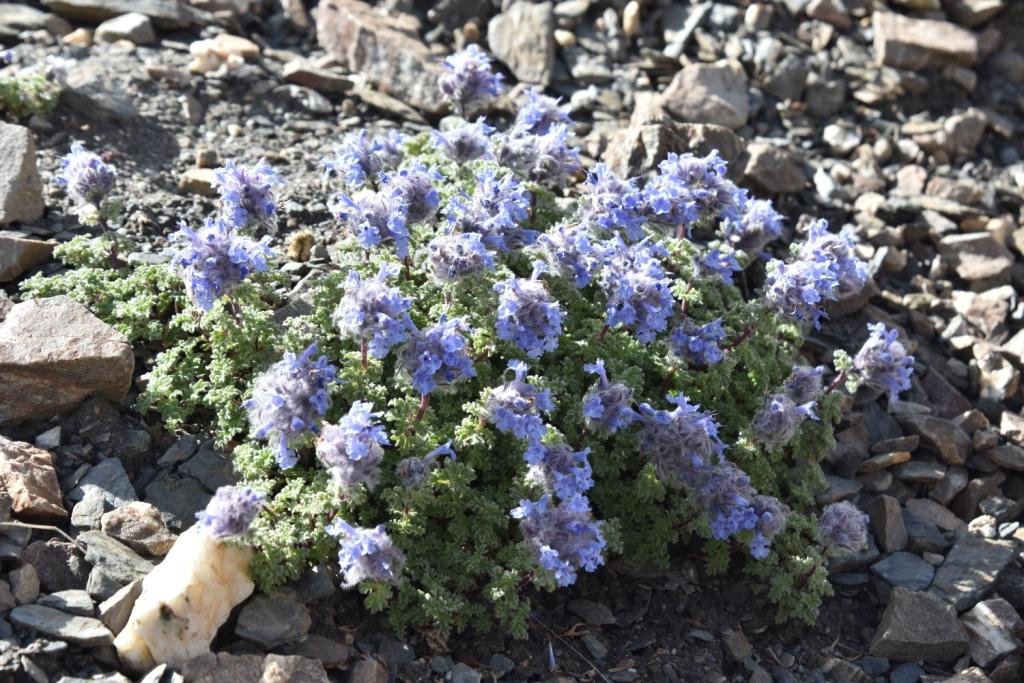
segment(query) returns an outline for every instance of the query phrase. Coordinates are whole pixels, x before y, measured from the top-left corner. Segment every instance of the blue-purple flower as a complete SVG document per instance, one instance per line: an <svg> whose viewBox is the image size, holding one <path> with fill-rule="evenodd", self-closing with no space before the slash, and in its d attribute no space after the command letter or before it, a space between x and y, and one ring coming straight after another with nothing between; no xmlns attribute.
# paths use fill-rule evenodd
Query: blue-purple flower
<svg viewBox="0 0 1024 683"><path fill-rule="evenodd" d="M387 203L395 207L404 207L406 223L416 223L430 219L436 215L440 200L440 196L433 184L441 179L440 173L435 169L429 169L420 162L416 162L393 173L384 172L381 176L384 194L392 199Z"/></svg>
<svg viewBox="0 0 1024 683"><path fill-rule="evenodd" d="M708 517L713 538L723 540L755 527L758 520L753 504L756 493L751 484L748 476L733 463L721 457L718 463L699 470L702 476L699 481L693 488L702 508Z"/></svg>
<svg viewBox="0 0 1024 683"><path fill-rule="evenodd" d="M826 548L837 554L853 553L867 547L867 532L868 516L860 511L850 501L842 501L827 506L823 509L819 524L820 536Z"/></svg>
<svg viewBox="0 0 1024 683"><path fill-rule="evenodd" d="M560 442L552 444L542 444L527 451L525 458L530 467L527 476L527 480L541 486L564 502L582 494L593 486L592 470L588 460L590 449L586 448L580 451L574 451L567 443Z"/></svg>
<svg viewBox="0 0 1024 683"><path fill-rule="evenodd" d="M351 588L365 581L374 581L386 583L396 583L400 578L405 562L405 556L395 545L382 524L372 528L357 527L346 522L340 518L336 519L324 529L330 535L340 537L339 564L343 578L342 585L346 588Z"/></svg>
<svg viewBox="0 0 1024 683"><path fill-rule="evenodd" d="M494 132L494 128L488 125L483 117L479 117L473 122L464 122L460 125L449 129L443 132L435 130L431 133L432 141L441 148L442 152L450 159L456 163L461 164L478 159L489 159L494 157L490 151L490 136Z"/></svg>
<svg viewBox="0 0 1024 683"><path fill-rule="evenodd" d="M358 187L368 183L376 183L381 172L396 168L402 159L401 145L405 138L396 131L391 131L387 137L371 138L368 131L364 129L346 134L336 149L334 158L323 161L326 177L335 174L341 175L347 186Z"/></svg>
<svg viewBox="0 0 1024 683"><path fill-rule="evenodd" d="M798 365L793 367L792 371L785 384L785 392L793 402L799 404L811 403L817 400L823 393L823 376L826 369L823 365L814 367Z"/></svg>
<svg viewBox="0 0 1024 683"><path fill-rule="evenodd" d="M451 440L421 457L412 457L401 460L396 466L396 475L407 489L415 489L422 485L426 480L437 461L446 456L452 460L456 460L456 453L451 447Z"/></svg>
<svg viewBox="0 0 1024 683"><path fill-rule="evenodd" d="M736 219L739 214L739 209L745 198L745 193L726 177L727 164L718 154L716 149L704 157L697 157L691 154L678 155L672 152L659 165L658 172L643 189L643 209L648 220L668 227L684 228L688 237L693 224L704 221Z"/></svg>
<svg viewBox="0 0 1024 683"><path fill-rule="evenodd" d="M541 135L535 135L520 127L514 127L506 133L497 137L495 148L495 158L500 165L509 167L528 180L554 187L562 187L582 168L578 149L568 143L569 129L566 124L557 124Z"/></svg>
<svg viewBox="0 0 1024 683"><path fill-rule="evenodd" d="M448 319L443 315L438 323L414 334L399 353L399 364L411 380L414 388L424 397L439 388L448 386L462 379L475 377L476 373L469 352L468 342L464 334L469 332L469 326L463 318Z"/></svg>
<svg viewBox="0 0 1024 683"><path fill-rule="evenodd" d="M336 425L325 425L316 446L317 456L339 487L346 492L354 490L360 485L364 485L371 492L379 482L380 464L384 456L383 446L390 445L385 429L379 422L383 412L374 412L371 402L355 401L347 414L340 419Z"/></svg>
<svg viewBox="0 0 1024 683"><path fill-rule="evenodd" d="M528 218L532 195L509 173L499 177L495 169L489 168L477 172L476 185L472 195L452 198L444 210L452 232L471 233L479 234L484 244L490 249L503 253L530 245L537 240L537 232L520 226Z"/></svg>
<svg viewBox="0 0 1024 683"><path fill-rule="evenodd" d="M720 345L726 334L720 318L699 326L691 318L687 318L671 332L669 339L670 347L675 355L696 366L709 366L721 362L723 355Z"/></svg>
<svg viewBox="0 0 1024 683"><path fill-rule="evenodd" d="M516 113L516 123L518 127L534 135L544 135L557 125L571 125L572 121L569 115L569 105L560 105L560 100L543 94L540 88L532 87L525 90L523 94L523 101L519 103L519 107Z"/></svg>
<svg viewBox="0 0 1024 683"><path fill-rule="evenodd" d="M182 222L173 240L185 243L172 259L172 264L180 270L191 300L203 311L209 311L216 300L228 293L254 272L263 272L267 270L267 259L271 254L266 237L258 243L239 234L236 229L219 218L208 217L204 226L197 231L190 228Z"/></svg>
<svg viewBox="0 0 1024 683"><path fill-rule="evenodd" d="M267 438L276 448L276 461L283 470L297 464L297 456L290 446L292 442L310 433L317 433L320 421L332 402L327 388L336 379L336 370L324 355L314 358L319 352L315 344L305 349L299 356L287 351L282 360L273 365L256 379L251 398L243 404L256 438Z"/></svg>
<svg viewBox="0 0 1024 683"><path fill-rule="evenodd" d="M428 243L427 250L426 264L432 277L441 284L449 284L470 276L493 270L495 266L494 252L488 249L478 233L455 233L437 236Z"/></svg>
<svg viewBox="0 0 1024 683"><path fill-rule="evenodd" d="M770 200L751 199L742 206L742 211L738 218L727 219L722 222L721 233L726 242L735 249L754 256L763 256L763 251L768 244L781 236L783 216L776 212Z"/></svg>
<svg viewBox="0 0 1024 683"><path fill-rule="evenodd" d="M790 508L774 497L758 495L754 497L753 506L757 519L753 537L749 544L750 554L756 559L764 559L770 553L771 541L785 528L790 512Z"/></svg>
<svg viewBox="0 0 1024 683"><path fill-rule="evenodd" d="M216 538L221 539L242 537L247 533L265 502L265 495L248 487L234 486L220 486L204 510L196 513L199 526Z"/></svg>
<svg viewBox="0 0 1024 683"><path fill-rule="evenodd" d="M834 300L837 286L836 273L830 260L823 255L809 255L804 258L799 258L788 264L775 260L769 261L763 297L765 305L781 314L802 322L811 322L816 329L825 315L823 305L828 300Z"/></svg>
<svg viewBox="0 0 1024 683"><path fill-rule="evenodd" d="M395 274L396 270L383 265L375 278L363 280L356 271L351 271L343 285L344 292L332 317L342 339L355 340L375 358L385 358L392 348L406 341L415 328L408 312L412 305L411 301L402 295L398 288L387 286L387 279Z"/></svg>
<svg viewBox="0 0 1024 683"><path fill-rule="evenodd" d="M860 291L867 282L868 273L866 264L854 254L852 234L847 227L839 233L830 233L826 219L818 219L809 226L806 240L800 247L799 258L808 259L825 257L830 261L836 283L835 298L842 300Z"/></svg>
<svg viewBox="0 0 1024 683"><path fill-rule="evenodd" d="M761 442L769 446L783 445L789 442L795 434L800 425L807 419L818 419L813 411L814 401L801 404L797 404L786 394L780 393L766 397L762 407L755 415L753 419L753 431L756 438Z"/></svg>
<svg viewBox="0 0 1024 683"><path fill-rule="evenodd" d="M580 199L581 213L581 222L600 234L611 235L617 234L630 243L640 241L644 236L641 192L637 189L634 181L621 179L603 163L598 163L588 172Z"/></svg>
<svg viewBox="0 0 1024 683"><path fill-rule="evenodd" d="M519 521L524 538L533 551L540 567L551 573L559 586L567 586L575 583L579 569L592 572L604 563L603 553L606 543L601 530L602 522L594 520L586 497L579 496L555 505L547 494L537 501L521 500L519 506L511 511L511 516Z"/></svg>
<svg viewBox="0 0 1024 683"><path fill-rule="evenodd" d="M69 154L60 158L60 170L55 181L66 188L70 196L84 203L99 205L112 191L117 175L116 170L113 166L102 161L99 155L89 152L79 142L71 145Z"/></svg>
<svg viewBox="0 0 1024 683"><path fill-rule="evenodd" d="M649 456L660 478L668 484L696 489L702 484L711 463L718 461L722 457L725 447L718 435L719 426L711 413L700 410L700 406L689 402L685 394L666 396L667 400L677 406L672 410L655 409L645 403L640 406L640 413L643 418L643 428L640 433L641 447Z"/></svg>
<svg viewBox="0 0 1024 683"><path fill-rule="evenodd" d="M598 359L593 363L584 365L585 372L598 376L598 381L588 389L582 400L582 410L588 429L605 431L609 433L614 433L633 424L640 417L633 408L633 390L619 382L610 382L602 359Z"/></svg>
<svg viewBox="0 0 1024 683"><path fill-rule="evenodd" d="M543 262L537 262L531 278L513 278L494 285L494 290L499 293L496 323L496 332L499 339L513 342L531 358L539 358L544 352L556 350L562 332L562 323L566 314L559 303L554 300L538 277L545 269Z"/></svg>
<svg viewBox="0 0 1024 683"><path fill-rule="evenodd" d="M445 72L439 80L440 90L449 100L457 112L464 116L488 105L502 93L503 76L492 71L490 58L475 44L470 44L462 51L452 54L444 60Z"/></svg>
<svg viewBox="0 0 1024 683"><path fill-rule="evenodd" d="M604 254L602 245L594 240L588 228L582 224L560 223L538 237L537 244L547 258L548 263L555 271L571 280L576 288L585 288L597 277L604 262Z"/></svg>
<svg viewBox="0 0 1024 683"><path fill-rule="evenodd" d="M700 276L721 280L727 284L733 284L733 273L743 270L734 252L721 249L715 246L707 251L697 263L697 271Z"/></svg>
<svg viewBox="0 0 1024 683"><path fill-rule="evenodd" d="M910 389L915 357L907 355L905 347L898 341L898 330L887 330L883 323L868 324L869 337L853 359L853 372L867 385L887 392L890 401L896 400L900 393Z"/></svg>
<svg viewBox="0 0 1024 683"><path fill-rule="evenodd" d="M364 249L370 250L388 242L393 243L397 256L403 259L409 255L409 235L407 223L407 207L397 196L365 189L350 195L342 193L337 196L336 211L338 218L350 231Z"/></svg>
<svg viewBox="0 0 1024 683"><path fill-rule="evenodd" d="M606 323L610 329L619 325L632 330L639 341L650 344L667 327L667 322L674 310L674 301L670 288L670 282L659 260L667 254L662 247L644 241L628 246L617 236L607 252L607 264L602 275L603 285L607 298L607 312Z"/></svg>
<svg viewBox="0 0 1024 683"><path fill-rule="evenodd" d="M221 199L220 213L224 220L233 227L240 229L264 226L273 228L277 208L276 199L276 188L285 184L275 169L264 160L260 160L254 167L239 166L229 159L223 167L215 171L215 183Z"/></svg>
<svg viewBox="0 0 1024 683"><path fill-rule="evenodd" d="M554 407L550 391L546 389L541 390L526 381L528 366L521 361L509 361L508 368L513 371L514 377L499 387L492 388L486 403L486 408L490 421L500 431L511 434L517 438L527 440L533 447L548 430L540 413L553 411Z"/></svg>

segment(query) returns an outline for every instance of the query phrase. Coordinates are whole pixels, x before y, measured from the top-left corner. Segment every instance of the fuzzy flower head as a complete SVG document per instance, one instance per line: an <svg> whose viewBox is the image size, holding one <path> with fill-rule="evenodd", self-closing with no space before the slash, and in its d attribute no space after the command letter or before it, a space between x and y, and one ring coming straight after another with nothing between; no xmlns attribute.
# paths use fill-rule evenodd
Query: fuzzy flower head
<svg viewBox="0 0 1024 683"><path fill-rule="evenodd" d="M340 537L339 563L343 578L342 587L351 588L365 581L373 581L387 583L396 583L399 579L405 563L405 555L394 545L383 524L371 529L351 525L337 517L325 530L330 536Z"/></svg>
<svg viewBox="0 0 1024 683"><path fill-rule="evenodd" d="M433 184L441 179L440 173L435 169L429 169L419 161L415 163L394 173L384 173L381 177L385 195L390 197L389 205L396 207L404 207L406 223L416 223L433 218L436 214L441 197Z"/></svg>
<svg viewBox="0 0 1024 683"><path fill-rule="evenodd" d="M708 250L697 263L697 269L700 276L720 280L727 284L733 284L733 274L743 269L736 256L732 251L715 247Z"/></svg>
<svg viewBox="0 0 1024 683"><path fill-rule="evenodd" d="M472 195L452 198L444 209L452 233L477 233L488 248L503 254L532 244L537 240L537 232L520 226L528 218L532 195L509 173L499 177L495 169L480 170L476 176L476 184Z"/></svg>
<svg viewBox="0 0 1024 683"><path fill-rule="evenodd" d="M588 460L590 449L586 448L580 451L575 451L567 444L561 442L553 444L543 444L528 450L525 457L530 466L526 479L543 487L561 500L569 500L584 493L593 486L592 470Z"/></svg>
<svg viewBox="0 0 1024 683"><path fill-rule="evenodd" d="M248 487L234 486L223 486L218 488L204 510L196 513L196 517L200 526L217 539L237 538L242 537L247 533L265 502L265 495Z"/></svg>
<svg viewBox="0 0 1024 683"><path fill-rule="evenodd" d="M610 382L602 359L597 359L594 363L584 365L585 372L598 376L598 380L583 396L582 409L588 429L605 431L609 433L614 433L633 424L640 417L633 408L633 390L620 382Z"/></svg>
<svg viewBox="0 0 1024 683"><path fill-rule="evenodd" d="M781 314L801 322L810 322L816 329L825 315L823 307L826 300L834 300L837 286L836 273L828 259L818 256L807 256L787 264L775 259L769 263L763 296L765 305Z"/></svg>
<svg viewBox="0 0 1024 683"><path fill-rule="evenodd" d="M364 189L350 195L343 193L339 194L335 206L337 217L355 237L361 246L368 251L387 243L393 244L397 256L403 259L409 255L409 235L407 223L407 205L401 203L401 198L391 194Z"/></svg>
<svg viewBox="0 0 1024 683"><path fill-rule="evenodd" d="M380 464L384 456L383 446L390 445L385 429L379 422L383 412L374 412L369 402L355 401L346 415L335 425L325 425L317 444L316 451L318 458L332 476L336 484L344 491L352 491L362 483L370 492L377 486L380 474Z"/></svg>
<svg viewBox="0 0 1024 683"><path fill-rule="evenodd" d="M883 323L868 324L870 335L853 360L853 372L867 385L887 392L890 401L896 400L900 393L910 389L915 357L907 355L905 347L898 341L898 330L887 330Z"/></svg>
<svg viewBox="0 0 1024 683"><path fill-rule="evenodd" d="M750 553L756 559L763 559L768 556L773 538L779 534L785 528L791 509L776 498L769 496L756 495L753 501L753 506L757 519L754 529L754 535L749 544Z"/></svg>
<svg viewBox="0 0 1024 683"><path fill-rule="evenodd" d="M404 486L409 489L419 488L426 480L435 464L443 457L447 456L452 460L456 460L456 453L451 447L451 440L421 457L404 458L396 466L396 474Z"/></svg>
<svg viewBox="0 0 1024 683"><path fill-rule="evenodd" d="M100 156L87 150L79 143L71 144L70 153L60 159L60 170L55 181L66 188L69 195L81 202L98 206L110 193L113 189L117 173L113 166L102 161Z"/></svg>
<svg viewBox="0 0 1024 683"><path fill-rule="evenodd" d="M809 225L807 239L802 245L799 252L800 258L808 258L826 256L833 270L836 283L835 297L841 300L858 293L865 285L869 277L866 264L854 254L852 234L848 228L838 233L831 233L828 229L828 222L824 219L820 219Z"/></svg>
<svg viewBox="0 0 1024 683"><path fill-rule="evenodd" d="M719 318L699 327L691 318L686 318L681 325L674 329L669 338L670 347L675 355L693 365L698 366L709 366L721 362L723 355L720 345L726 334Z"/></svg>
<svg viewBox="0 0 1024 683"><path fill-rule="evenodd" d="M766 398L760 411L754 416L753 423L754 434L757 439L768 446L784 445L790 441L801 424L807 419L818 419L813 411L814 401L798 405L786 394L781 393L772 395Z"/></svg>
<svg viewBox="0 0 1024 683"><path fill-rule="evenodd" d="M297 464L297 456L290 446L292 442L308 433L315 433L321 420L331 403L328 387L336 378L336 368L330 364L325 356L314 358L318 353L317 345L311 345L299 355L286 352L283 359L270 367L255 381L252 397L243 404L257 438L266 438L277 447L276 457L278 465L284 470Z"/></svg>
<svg viewBox="0 0 1024 683"><path fill-rule="evenodd" d="M559 586L567 586L575 583L579 569L593 573L604 561L603 553L606 543L601 530L602 522L594 520L586 497L579 496L555 505L547 494L537 501L521 500L519 506L511 511L511 516L519 520L521 532L528 545L533 551L540 567L551 573Z"/></svg>
<svg viewBox="0 0 1024 683"><path fill-rule="evenodd" d="M476 374L470 354L468 342L464 334L469 332L469 325L461 318L448 319L443 315L438 323L413 335L399 353L399 364L410 379L415 389L423 396L428 395L439 388L448 386L462 379L475 377Z"/></svg>
<svg viewBox="0 0 1024 683"><path fill-rule="evenodd" d="M467 277L495 269L494 252L488 249L478 233L455 233L436 236L427 246L428 253L426 260L427 267L434 280L442 284L450 284Z"/></svg>
<svg viewBox="0 0 1024 683"><path fill-rule="evenodd" d="M722 540L754 528L758 521L753 502L756 494L747 475L733 463L723 458L715 465L707 468L697 485L693 486L698 499L709 519L712 535L715 539Z"/></svg>
<svg viewBox="0 0 1024 683"><path fill-rule="evenodd" d="M822 366L811 367L798 365L794 367L785 384L785 392L792 401L797 404L813 403L823 394L823 378L826 368Z"/></svg>
<svg viewBox="0 0 1024 683"><path fill-rule="evenodd" d="M332 317L342 339L354 340L367 347L373 358L384 358L394 346L404 343L415 329L408 312L412 305L411 301L402 295L398 289L387 285L387 279L395 274L395 269L382 266L377 276L371 279L363 280L355 271L351 271L343 285L344 292Z"/></svg>
<svg viewBox="0 0 1024 683"><path fill-rule="evenodd" d="M534 135L545 135L556 125L572 125L572 120L569 115L569 105L562 105L558 99L543 95L541 88L531 87L524 91L523 100L519 105L516 115L516 124L523 129Z"/></svg>
<svg viewBox="0 0 1024 683"><path fill-rule="evenodd" d="M497 139L495 154L497 162L512 169L521 176L531 181L553 187L562 187L582 168L578 149L569 144L569 127L564 124L556 124L543 134L539 135L531 133L517 125Z"/></svg>
<svg viewBox="0 0 1024 683"><path fill-rule="evenodd" d="M704 157L698 157L691 154L678 155L672 152L658 165L659 172L646 186L643 193L644 211L648 219L656 223L672 227L685 226L688 236L692 224L720 219L727 220L738 218L739 208L745 197L745 193L726 177L727 165L715 149Z"/></svg>
<svg viewBox="0 0 1024 683"><path fill-rule="evenodd" d="M775 210L770 200L753 199L744 203L738 218L731 218L722 222L721 233L726 242L735 249L754 256L761 255L768 244L781 237L783 216Z"/></svg>
<svg viewBox="0 0 1024 683"><path fill-rule="evenodd" d="M455 162L461 164L478 159L489 159L494 157L490 151L490 137L495 129L486 124L484 117L479 117L473 122L465 122L458 126L442 132L437 130L432 131L432 141L441 148L442 152L450 159Z"/></svg>
<svg viewBox="0 0 1024 683"><path fill-rule="evenodd" d="M240 235L235 228L219 218L209 217L203 227L196 231L179 222L179 230L172 239L185 244L172 258L172 265L180 270L191 300L203 311L209 311L216 300L228 293L254 272L264 272L268 269L267 259L271 254L266 238L257 242Z"/></svg>
<svg viewBox="0 0 1024 683"><path fill-rule="evenodd" d="M607 300L607 311L606 324L611 328L620 325L633 331L638 340L648 344L653 342L658 334L666 329L668 320L674 310L674 300L670 290L670 282L659 259L665 256L665 251L657 246L642 242L627 247L621 239L616 238L613 247L609 249L607 262L602 278Z"/></svg>
<svg viewBox="0 0 1024 683"><path fill-rule="evenodd" d="M233 161L226 162L225 166L215 171L215 184L219 192L221 203L220 211L223 218L227 223L239 229L261 226L274 228L276 211L276 189L286 183L279 175L265 160L260 160L254 167L237 166Z"/></svg>
<svg viewBox="0 0 1024 683"><path fill-rule="evenodd" d="M500 386L492 389L487 399L486 408L490 420L499 431L511 434L517 438L527 440L532 443L538 442L545 433L547 428L540 414L555 409L549 389L540 390L526 381L528 366L520 361L509 361L508 368L513 371L514 377Z"/></svg>
<svg viewBox="0 0 1024 683"><path fill-rule="evenodd" d="M491 60L477 44L470 44L462 51L452 54L444 60L445 72L439 80L440 90L448 99L459 114L465 115L488 105L502 93L503 74L492 72Z"/></svg>
<svg viewBox="0 0 1024 683"><path fill-rule="evenodd" d="M395 130L384 137L371 138L368 131L364 129L346 134L336 148L334 158L323 161L325 176L340 175L348 187L360 187L368 182L375 183L380 173L386 170L397 168L402 158L401 145L405 138Z"/></svg>
<svg viewBox="0 0 1024 683"><path fill-rule="evenodd" d="M581 289L587 286L597 277L603 264L603 247L596 243L585 225L560 223L538 237L538 246L547 259L548 265L556 272L572 281L575 287Z"/></svg>
<svg viewBox="0 0 1024 683"><path fill-rule="evenodd" d="M505 282L495 284L494 288L499 294L496 325L497 337L503 340L513 342L531 358L538 358L545 352L556 350L562 331L562 323L566 314L559 303L554 300L538 277L544 263L540 262L535 268L532 278L512 278Z"/></svg>
<svg viewBox="0 0 1024 683"><path fill-rule="evenodd" d="M599 234L609 236L617 234L628 242L636 242L643 239L642 196L634 181L621 179L603 163L598 163L588 172L580 199L581 211L581 222Z"/></svg>
<svg viewBox="0 0 1024 683"><path fill-rule="evenodd" d="M867 546L867 532L868 516L858 509L850 501L842 501L826 506L823 510L820 518L819 527L822 540L826 548L837 554L855 553Z"/></svg>
<svg viewBox="0 0 1024 683"><path fill-rule="evenodd" d="M660 478L668 484L695 488L703 482L710 464L721 459L725 447L718 435L719 425L710 412L700 410L700 405L691 404L683 394L666 396L667 400L677 406L672 410L655 409L645 403L639 407L644 424L640 436L641 448L648 454Z"/></svg>

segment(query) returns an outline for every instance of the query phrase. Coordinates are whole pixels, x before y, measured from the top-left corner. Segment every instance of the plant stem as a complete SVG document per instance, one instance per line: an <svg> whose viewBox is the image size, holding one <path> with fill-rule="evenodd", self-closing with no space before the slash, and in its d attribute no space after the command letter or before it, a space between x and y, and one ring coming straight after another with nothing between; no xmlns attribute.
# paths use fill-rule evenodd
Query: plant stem
<svg viewBox="0 0 1024 683"><path fill-rule="evenodd" d="M603 341L610 329L607 323L605 323L602 328L596 340L598 344L599 343L603 342Z"/></svg>
<svg viewBox="0 0 1024 683"><path fill-rule="evenodd" d="M423 394L417 411L414 417L414 422L420 421L425 415L429 407L429 394Z"/></svg>
<svg viewBox="0 0 1024 683"><path fill-rule="evenodd" d="M841 371L825 390L824 395L828 395L838 388L845 381L847 374L845 370Z"/></svg>
<svg viewBox="0 0 1024 683"><path fill-rule="evenodd" d="M368 369L368 342L362 339L360 347L360 364L362 369L364 370Z"/></svg>
<svg viewBox="0 0 1024 683"><path fill-rule="evenodd" d="M741 334L741 335L723 349L728 352L732 351L742 344L754 334L754 325L748 325Z"/></svg>

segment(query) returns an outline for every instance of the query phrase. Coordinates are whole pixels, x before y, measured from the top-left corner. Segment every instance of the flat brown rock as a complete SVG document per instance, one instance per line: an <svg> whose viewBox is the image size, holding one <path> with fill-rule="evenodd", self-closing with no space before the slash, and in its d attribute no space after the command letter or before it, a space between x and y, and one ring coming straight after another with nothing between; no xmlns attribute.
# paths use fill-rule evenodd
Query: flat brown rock
<svg viewBox="0 0 1024 683"><path fill-rule="evenodd" d="M918 19L887 11L875 11L872 17L876 61L880 64L904 69L915 70L931 65L953 63L969 66L978 61L978 39L973 33L949 22L926 19Z"/></svg>
<svg viewBox="0 0 1024 683"><path fill-rule="evenodd" d="M132 380L134 356L127 338L91 314L86 307L64 296L25 301L12 307L0 325L0 378L0 425L16 424L31 419L45 419L73 408L86 397L96 395L118 403L124 400Z"/></svg>
<svg viewBox="0 0 1024 683"><path fill-rule="evenodd" d="M0 490L6 491L11 499L11 508L15 515L27 519L44 521L51 520L58 520L68 517L61 501L61 493L53 461L53 456L48 452L26 443L9 440L0 436Z"/></svg>
<svg viewBox="0 0 1024 683"><path fill-rule="evenodd" d="M8 235L0 234L0 282L10 282L16 279L28 270L49 260L55 245L50 242Z"/></svg>

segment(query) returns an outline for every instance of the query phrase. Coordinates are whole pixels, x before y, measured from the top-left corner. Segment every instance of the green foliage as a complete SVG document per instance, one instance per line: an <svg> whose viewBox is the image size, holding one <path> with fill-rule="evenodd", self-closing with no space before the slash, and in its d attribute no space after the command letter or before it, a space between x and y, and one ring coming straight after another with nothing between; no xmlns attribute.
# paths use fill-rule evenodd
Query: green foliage
<svg viewBox="0 0 1024 683"><path fill-rule="evenodd" d="M28 118L34 115L46 116L54 110L57 104L61 89L60 85L46 77L42 71L25 72L20 71L12 75L0 75L0 111L17 120Z"/></svg>

